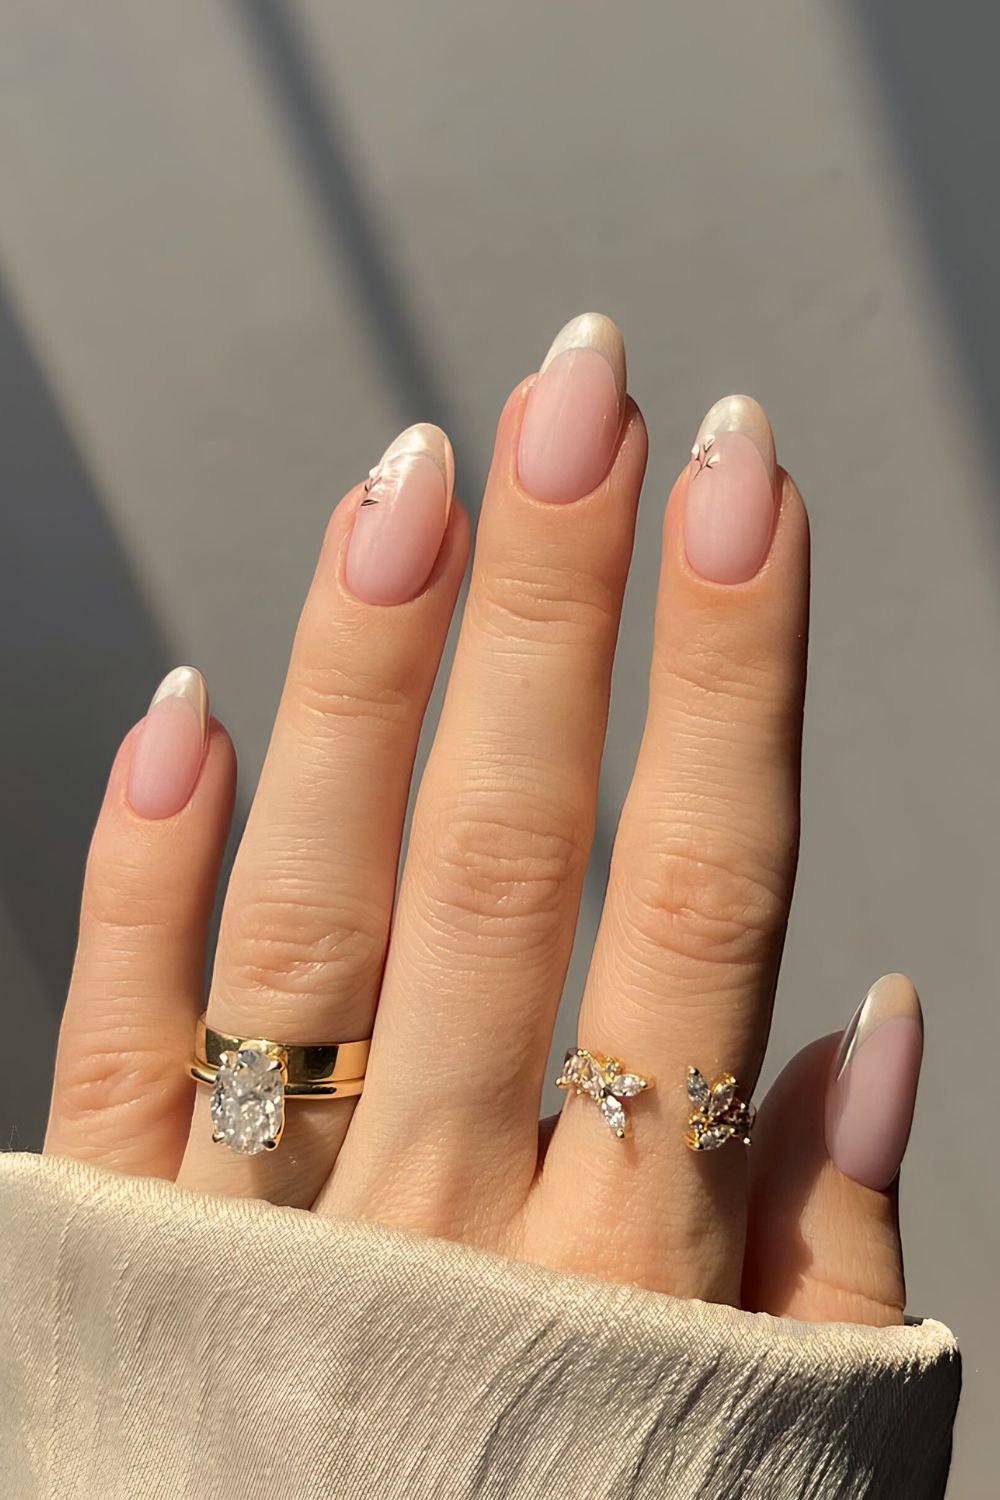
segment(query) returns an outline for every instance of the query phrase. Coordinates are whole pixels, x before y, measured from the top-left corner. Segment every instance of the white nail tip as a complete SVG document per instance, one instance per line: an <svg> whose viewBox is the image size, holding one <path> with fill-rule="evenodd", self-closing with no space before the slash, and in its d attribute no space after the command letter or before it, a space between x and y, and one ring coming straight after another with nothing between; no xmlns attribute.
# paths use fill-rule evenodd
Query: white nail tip
<svg viewBox="0 0 1000 1500"><path fill-rule="evenodd" d="M172 670L163 678L151 700L150 707L170 697L179 697L187 701L198 717L204 734L207 729L209 710L208 690L205 680L201 673L194 667L183 665Z"/></svg>
<svg viewBox="0 0 1000 1500"><path fill-rule="evenodd" d="M748 395L732 394L717 401L706 414L698 430L695 446L695 451L710 436L718 437L719 433L736 432L748 437L758 449L773 482L776 472L776 458L773 434L767 414L757 401Z"/></svg>
<svg viewBox="0 0 1000 1500"><path fill-rule="evenodd" d="M626 356L623 336L615 322L601 313L589 312L573 318L557 333L538 372L542 375L555 358L571 349L592 348L603 354L611 365L620 397L623 401L627 386Z"/></svg>
<svg viewBox="0 0 1000 1500"><path fill-rule="evenodd" d="M922 1028L922 1010L917 992L911 981L903 974L891 973L882 977L873 984L845 1030L838 1052L834 1075L839 1078L862 1042L885 1022L902 1018L912 1019Z"/></svg>
<svg viewBox="0 0 1000 1500"><path fill-rule="evenodd" d="M920 1021L922 1016L919 998L911 981L902 973L891 973L882 977L871 986L864 1003L862 1021L867 1017L883 1020L903 1016L907 1016Z"/></svg>
<svg viewBox="0 0 1000 1500"><path fill-rule="evenodd" d="M396 437L383 454L379 462L371 472L371 478L375 479L385 467L391 463L421 456L430 458L438 467L445 481L446 503L450 509L454 486L454 456L451 443L446 433L434 424L418 423L407 428Z"/></svg>

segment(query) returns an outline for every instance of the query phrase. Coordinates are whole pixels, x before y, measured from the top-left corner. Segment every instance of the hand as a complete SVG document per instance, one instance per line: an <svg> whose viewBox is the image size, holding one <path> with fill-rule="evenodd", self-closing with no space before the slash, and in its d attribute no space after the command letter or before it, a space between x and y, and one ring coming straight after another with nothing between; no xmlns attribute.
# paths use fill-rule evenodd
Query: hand
<svg viewBox="0 0 1000 1500"><path fill-rule="evenodd" d="M358 1215L613 1280L810 1319L899 1322L904 1298L894 1185L910 1122L920 1055L919 1002L901 975L875 986L836 1066L837 1034L812 1044L791 1063L764 1104L751 1148L688 1149L687 1065L735 1074L748 1100L763 1058L794 872L808 590L808 527L801 496L776 461L768 419L748 397L726 398L709 413L666 507L647 725L620 826L579 1024L580 1045L615 1057L655 1085L625 1102L632 1134L617 1139L590 1098L569 1095L559 1121L539 1128L539 1101L591 842L614 652L646 454L646 427L626 388L622 337L607 319L587 314L562 330L539 374L516 387L500 419L459 643L430 760L420 786L397 904L393 894L415 747L467 559L468 521L452 495L452 451L438 428L412 427L334 510L301 619L268 754L225 899L208 1006L209 1025L229 1035L310 1044L374 1037L362 1099L289 1100L279 1148L245 1156L213 1142L208 1089L186 1074L201 994L207 927L234 795L234 752L193 669L172 673L118 751L85 873L78 953L63 1022L46 1150L212 1192L261 1197L328 1215Z"/></svg>

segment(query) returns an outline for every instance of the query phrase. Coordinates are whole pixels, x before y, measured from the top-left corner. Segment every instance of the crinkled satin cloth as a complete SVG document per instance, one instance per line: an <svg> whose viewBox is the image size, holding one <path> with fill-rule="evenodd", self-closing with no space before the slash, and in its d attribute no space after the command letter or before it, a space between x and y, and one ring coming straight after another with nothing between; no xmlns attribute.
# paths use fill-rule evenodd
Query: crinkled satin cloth
<svg viewBox="0 0 1000 1500"><path fill-rule="evenodd" d="M936 1322L885 1330L799 1324L552 1272L444 1242L256 1203L221 1199L55 1159L0 1156L0 1489L13 1500L54 1497L142 1500L146 1497L378 1497L529 1497L533 1500L681 1500L891 1497L919 1500L943 1494L960 1367L953 1336Z"/></svg>

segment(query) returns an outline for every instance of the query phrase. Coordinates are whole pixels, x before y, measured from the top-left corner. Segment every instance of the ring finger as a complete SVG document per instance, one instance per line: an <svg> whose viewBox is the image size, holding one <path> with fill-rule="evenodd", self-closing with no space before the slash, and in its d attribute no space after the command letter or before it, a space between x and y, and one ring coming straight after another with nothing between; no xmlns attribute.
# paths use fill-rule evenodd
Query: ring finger
<svg viewBox="0 0 1000 1500"><path fill-rule="evenodd" d="M796 860L798 829L798 786L808 589L808 528L801 498L776 465L770 427L760 406L744 396L717 402L699 431L695 453L668 503L646 731L615 844L608 893L579 1021L579 1045L620 1058L627 1069L656 1079L654 1089L625 1105L635 1120L635 1139L617 1140L588 1100L570 1096L554 1135L534 1208L547 1232L557 1234L559 1263L613 1276L627 1273L650 1286L717 1300L738 1302L745 1222L746 1164L740 1145L695 1152L685 1145L687 1067L694 1064L709 1078L730 1071L748 1101L763 1057Z"/></svg>
<svg viewBox="0 0 1000 1500"><path fill-rule="evenodd" d="M352 490L333 513L299 625L273 735L226 896L208 1008L208 1025L226 1034L308 1046L366 1038L371 1032L390 923L399 847L416 744L465 564L468 534L464 513L452 501L453 459L447 437L436 427L410 427L390 446L365 486ZM213 1141L208 1088L198 1087L190 1139L178 1179L186 1185L304 1206L312 1202L333 1161L353 1109L353 1100L296 1100L288 1110L279 1151L240 1155Z"/></svg>

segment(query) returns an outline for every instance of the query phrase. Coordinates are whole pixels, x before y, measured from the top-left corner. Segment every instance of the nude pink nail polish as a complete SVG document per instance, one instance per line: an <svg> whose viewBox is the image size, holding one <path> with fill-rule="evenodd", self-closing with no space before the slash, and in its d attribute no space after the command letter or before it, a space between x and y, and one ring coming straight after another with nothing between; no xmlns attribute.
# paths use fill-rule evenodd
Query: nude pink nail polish
<svg viewBox="0 0 1000 1500"><path fill-rule="evenodd" d="M405 430L390 446L370 474L347 549L345 572L348 589L363 602L386 605L400 603L413 599L424 586L437 558L447 525L454 484L454 461L450 441L441 429L430 424L418 424Z"/></svg>
<svg viewBox="0 0 1000 1500"><path fill-rule="evenodd" d="M202 675L192 667L183 666L175 669L164 678L154 695L139 732L131 758L126 791L127 800L137 814L147 819L164 819L179 813L188 803L198 780L204 760L208 737L209 717L207 688Z"/></svg>
<svg viewBox="0 0 1000 1500"><path fill-rule="evenodd" d="M830 1158L844 1175L874 1190L885 1190L893 1180L901 1165L910 1131L923 1050L923 1025L919 999L912 983L902 974L890 974L876 981L845 1031L831 1070L826 1109L826 1141Z"/></svg>
<svg viewBox="0 0 1000 1500"><path fill-rule="evenodd" d="M751 397L737 395L724 398L713 406L702 423L692 453L684 511L684 539L688 562L694 571L709 582L728 584L743 583L756 576L770 549L776 516L775 484L776 466L773 438L765 412Z"/></svg>
<svg viewBox="0 0 1000 1500"><path fill-rule="evenodd" d="M570 503L592 492L607 476L616 451L623 417L626 391L625 351L621 333L611 320L597 313L586 313L572 320L557 335L530 391L524 413L518 451L518 477L523 488L536 499L554 503Z"/></svg>

